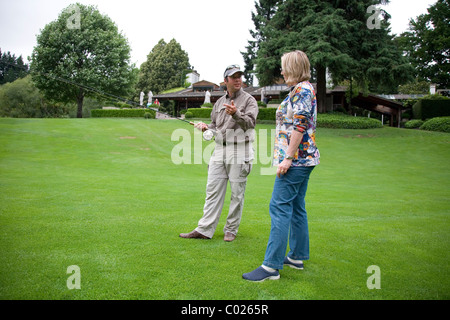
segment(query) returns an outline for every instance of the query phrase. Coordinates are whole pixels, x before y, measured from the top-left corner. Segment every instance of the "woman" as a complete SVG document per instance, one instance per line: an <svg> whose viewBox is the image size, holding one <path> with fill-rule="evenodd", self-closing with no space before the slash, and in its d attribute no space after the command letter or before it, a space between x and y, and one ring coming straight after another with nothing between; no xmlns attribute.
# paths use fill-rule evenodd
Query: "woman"
<svg viewBox="0 0 450 320"><path fill-rule="evenodd" d="M278 108L276 115L276 131L274 157L273 164L278 167L272 196L269 209L271 218L271 230L263 264L252 272L243 274L244 279L252 281L263 281L267 279L275 280L280 278L279 271L285 265L298 269L303 269L303 260L309 260L309 239L305 198L310 173L319 162L320 155L315 142L315 136L317 113L317 104L313 86L309 83L310 75L310 63L305 53L301 51L295 51L284 54L281 60L282 64L282 74L291 91ZM290 252L285 256L289 237Z"/></svg>

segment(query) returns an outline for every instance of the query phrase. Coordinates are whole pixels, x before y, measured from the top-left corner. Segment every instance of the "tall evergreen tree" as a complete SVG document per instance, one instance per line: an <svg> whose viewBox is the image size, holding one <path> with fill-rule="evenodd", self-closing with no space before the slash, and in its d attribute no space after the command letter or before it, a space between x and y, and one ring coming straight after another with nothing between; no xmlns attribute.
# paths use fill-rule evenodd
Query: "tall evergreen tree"
<svg viewBox="0 0 450 320"><path fill-rule="evenodd" d="M264 26L267 25L277 11L277 6L280 0L260 0L259 3L255 1L255 6L256 12L252 12L252 20L255 26L255 30L249 30L251 35L254 40L249 40L248 45L245 52L241 52L245 63L244 76L246 80L248 86L253 86L253 77L255 74L255 62L257 58L257 53L260 43L266 40L265 35L263 31Z"/></svg>
<svg viewBox="0 0 450 320"><path fill-rule="evenodd" d="M28 73L28 65L23 62L22 56L16 57L14 53L11 55L10 51L2 53L0 48L0 85L6 83L15 81L16 79L25 77Z"/></svg>
<svg viewBox="0 0 450 320"><path fill-rule="evenodd" d="M407 61L402 57L401 53L395 46L389 33L389 15L385 13L375 18L381 23L374 28L369 28L369 20L372 14L368 12L371 6L386 2L378 0L347 0L311 1L284 0L278 2L275 14L267 21L256 27L262 35L256 51L256 57L253 61L256 66L256 71L260 85L268 85L280 78L280 58L284 52L298 49L304 51L308 56L317 77L317 93L319 112L325 112L326 82L326 74L327 68L335 83L347 79L366 90L370 89L380 91L389 90L396 90L397 85L408 78L411 70Z"/></svg>

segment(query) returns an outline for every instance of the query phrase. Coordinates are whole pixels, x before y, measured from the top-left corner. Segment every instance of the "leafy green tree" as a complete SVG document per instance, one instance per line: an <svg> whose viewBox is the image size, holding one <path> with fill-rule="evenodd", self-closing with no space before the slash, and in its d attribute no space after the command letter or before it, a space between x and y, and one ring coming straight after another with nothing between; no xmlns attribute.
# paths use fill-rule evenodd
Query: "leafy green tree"
<svg viewBox="0 0 450 320"><path fill-rule="evenodd" d="M416 73L419 79L438 84L438 88L450 88L450 4L449 0L438 0L435 4L428 8L427 13L420 15L415 19L411 19L409 25L409 30L401 34L397 41L408 57L415 68Z"/></svg>
<svg viewBox="0 0 450 320"><path fill-rule="evenodd" d="M52 113L54 108L51 107L46 104L42 96L31 80L31 76L28 76L0 86L0 116L25 118L26 117L40 117L55 116Z"/></svg>
<svg viewBox="0 0 450 320"><path fill-rule="evenodd" d="M2 54L1 49L0 50L0 85L6 83L15 81L16 79L25 77L28 73L28 65L23 62L22 56L17 57L13 54L11 55L9 51Z"/></svg>
<svg viewBox="0 0 450 320"><path fill-rule="evenodd" d="M180 44L173 38L168 44L162 38L147 56L147 60L141 65L140 69L139 80L137 86L137 91L143 91L146 93L151 90L154 93L159 93L163 91L177 87L183 87L185 83L186 75L189 71L190 66L188 54L182 49Z"/></svg>
<svg viewBox="0 0 450 320"><path fill-rule="evenodd" d="M430 91L430 86L429 82L425 81L418 81L417 79L413 82L412 82L402 85L399 86L399 93L402 94L428 94Z"/></svg>
<svg viewBox="0 0 450 320"><path fill-rule="evenodd" d="M130 47L126 38L121 34L113 21L108 17L101 14L96 7L78 4L67 7L59 16L57 20L46 25L37 38L37 45L33 50L31 67L33 80L46 97L53 100L62 102L77 101L77 117L82 117L83 100L87 96L92 96L98 93L103 93L121 96L127 96L132 93L136 79L136 75L130 62Z"/></svg>
<svg viewBox="0 0 450 320"><path fill-rule="evenodd" d="M334 83L347 80L366 91L371 90L383 92L396 89L398 84L410 78L411 69L407 60L403 58L401 52L395 45L389 33L389 15L384 12L376 18L380 22L376 28L369 28L369 20L371 15L368 9L372 6L387 1L363 0L307 1L286 0L276 2L276 12L268 19L260 18L261 25L255 24L261 39L257 44L256 57L253 61L256 66L256 71L260 85L268 85L280 78L280 59L283 53L293 50L303 50L308 56L316 77L319 112L325 112L326 80L327 69L331 75Z"/></svg>

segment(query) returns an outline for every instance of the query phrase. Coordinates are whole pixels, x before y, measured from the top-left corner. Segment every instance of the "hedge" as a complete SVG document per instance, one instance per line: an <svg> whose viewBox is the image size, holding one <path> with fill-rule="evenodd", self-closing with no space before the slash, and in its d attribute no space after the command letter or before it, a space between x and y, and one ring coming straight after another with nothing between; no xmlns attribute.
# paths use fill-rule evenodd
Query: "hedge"
<svg viewBox="0 0 450 320"><path fill-rule="evenodd" d="M259 112L257 118L259 120L275 120L276 118L276 114L277 108L259 108Z"/></svg>
<svg viewBox="0 0 450 320"><path fill-rule="evenodd" d="M429 120L424 123L420 128L422 130L434 131L445 132L450 133L450 117L437 117Z"/></svg>
<svg viewBox="0 0 450 320"><path fill-rule="evenodd" d="M379 120L372 118L360 117L356 117L343 114L318 114L317 123L317 127L327 128L344 129L363 129L378 128L382 128L383 124Z"/></svg>
<svg viewBox="0 0 450 320"><path fill-rule="evenodd" d="M382 128L382 124L379 120L371 118L361 117L355 117L343 114L337 113L332 114L318 114L317 127L333 128L354 129ZM275 121L277 108L259 108L259 112L256 120L268 120ZM192 118L210 118L210 116L212 109L196 108L189 108L188 112L192 113Z"/></svg>
<svg viewBox="0 0 450 320"><path fill-rule="evenodd" d="M212 108L190 108L186 111L192 113L192 117L195 118L210 118L212 110ZM260 120L275 120L275 114L277 109L275 108L259 108L259 111L257 119Z"/></svg>
<svg viewBox="0 0 450 320"><path fill-rule="evenodd" d="M192 113L192 117L195 118L210 118L212 108L188 108L187 111Z"/></svg>
<svg viewBox="0 0 450 320"><path fill-rule="evenodd" d="M411 120L405 123L404 127L408 129L412 129L419 128L422 124L423 126L424 121L419 119L413 119L415 120Z"/></svg>
<svg viewBox="0 0 450 320"><path fill-rule="evenodd" d="M95 117L99 118L104 117L144 117L145 113L150 113L150 116L146 116L153 119L156 117L156 113L154 110L148 109L93 109L95 110L91 110L91 117Z"/></svg>
<svg viewBox="0 0 450 320"><path fill-rule="evenodd" d="M450 116L450 99L445 99L440 100L432 99L421 99L416 102L413 106L413 117L416 119L421 119L423 120L438 117Z"/></svg>

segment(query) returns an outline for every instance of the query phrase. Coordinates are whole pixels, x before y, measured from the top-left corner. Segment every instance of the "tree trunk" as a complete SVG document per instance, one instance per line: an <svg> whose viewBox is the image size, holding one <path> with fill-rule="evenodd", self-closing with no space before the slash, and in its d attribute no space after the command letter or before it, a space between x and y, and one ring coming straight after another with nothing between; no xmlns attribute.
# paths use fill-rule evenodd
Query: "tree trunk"
<svg viewBox="0 0 450 320"><path fill-rule="evenodd" d="M352 115L352 107L353 91L353 82L351 77L350 79L350 95L348 99L348 111L349 115Z"/></svg>
<svg viewBox="0 0 450 320"><path fill-rule="evenodd" d="M327 111L326 108L326 69L324 66L318 65L316 66L317 78L317 93L316 93L318 108L318 112L320 113L324 113Z"/></svg>
<svg viewBox="0 0 450 320"><path fill-rule="evenodd" d="M78 103L77 112L77 118L82 118L82 112L84 96L84 91L81 87L79 90L79 93L77 97L77 105Z"/></svg>

